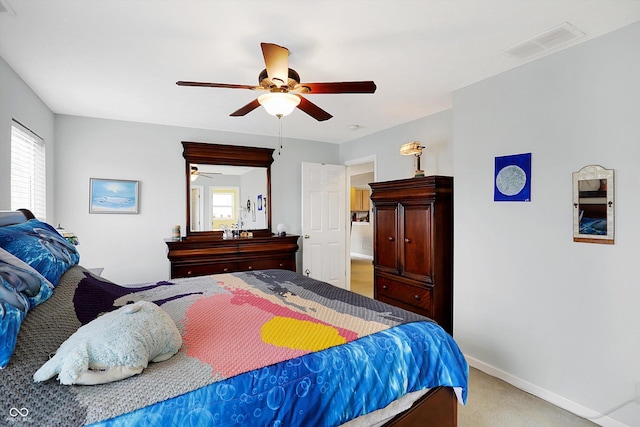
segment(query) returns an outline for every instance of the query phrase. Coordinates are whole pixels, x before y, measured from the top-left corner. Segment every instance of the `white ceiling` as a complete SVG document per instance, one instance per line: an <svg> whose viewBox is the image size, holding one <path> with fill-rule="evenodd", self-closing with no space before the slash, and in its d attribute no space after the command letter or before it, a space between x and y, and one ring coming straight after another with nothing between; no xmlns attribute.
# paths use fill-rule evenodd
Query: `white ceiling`
<svg viewBox="0 0 640 427"><path fill-rule="evenodd" d="M335 116L326 122L318 122L299 110L282 120L282 137L340 143L420 118L452 107L452 91L526 63L502 51L568 22L586 34L561 48L580 43L640 20L640 0L263 0L0 0L0 28L0 55L55 113L276 136L279 121L260 108L243 117L229 117L230 113L254 99L259 93L250 90L179 87L174 82L184 80L257 85L258 75L264 66L259 42L277 43L290 49L289 65L307 82L374 80L378 88L375 94L308 95L308 99Z"/></svg>

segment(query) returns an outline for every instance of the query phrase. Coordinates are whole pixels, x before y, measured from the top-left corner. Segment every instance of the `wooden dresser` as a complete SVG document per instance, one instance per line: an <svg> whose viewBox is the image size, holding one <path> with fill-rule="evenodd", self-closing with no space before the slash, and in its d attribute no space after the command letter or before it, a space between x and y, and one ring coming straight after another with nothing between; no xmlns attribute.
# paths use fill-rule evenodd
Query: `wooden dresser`
<svg viewBox="0 0 640 427"><path fill-rule="evenodd" d="M211 240L211 238L204 238L200 239L196 236L190 236L183 240L166 240L171 268L171 278L198 276L211 274L274 268L296 271L296 253L298 249L298 235L288 235L283 237L260 237Z"/></svg>
<svg viewBox="0 0 640 427"><path fill-rule="evenodd" d="M453 178L444 176L431 176L392 181L371 183L374 223L374 297L379 300L430 317L452 335L453 329Z"/></svg>

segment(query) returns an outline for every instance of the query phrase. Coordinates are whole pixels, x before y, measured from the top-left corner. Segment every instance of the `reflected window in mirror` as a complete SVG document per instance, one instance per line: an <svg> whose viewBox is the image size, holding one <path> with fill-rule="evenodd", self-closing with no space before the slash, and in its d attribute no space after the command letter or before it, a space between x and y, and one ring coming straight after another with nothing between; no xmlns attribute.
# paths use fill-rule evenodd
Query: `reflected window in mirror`
<svg viewBox="0 0 640 427"><path fill-rule="evenodd" d="M614 244L614 171L595 165L588 165L573 174L573 219L574 241L578 242Z"/></svg>
<svg viewBox="0 0 640 427"><path fill-rule="evenodd" d="M219 187L212 187L210 195L211 199L212 225L212 230L223 230L227 228L231 228L238 223L240 216L238 210L239 203L238 202L238 187L231 188Z"/></svg>

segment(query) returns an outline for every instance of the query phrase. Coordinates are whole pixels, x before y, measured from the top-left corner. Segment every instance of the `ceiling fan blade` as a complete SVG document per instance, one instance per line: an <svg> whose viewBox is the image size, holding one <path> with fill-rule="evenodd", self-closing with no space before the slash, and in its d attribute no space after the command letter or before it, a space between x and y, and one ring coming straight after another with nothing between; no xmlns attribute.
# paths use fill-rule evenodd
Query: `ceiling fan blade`
<svg viewBox="0 0 640 427"><path fill-rule="evenodd" d="M333 116L319 107L315 104L307 100L306 98L299 96L301 100L300 104L296 107L298 108L317 120L320 121L324 121L329 119L333 117Z"/></svg>
<svg viewBox="0 0 640 427"><path fill-rule="evenodd" d="M232 116L236 117L240 116L243 116L247 114L260 106L260 105L257 99L255 99L249 103L234 112L229 115Z"/></svg>
<svg viewBox="0 0 640 427"><path fill-rule="evenodd" d="M202 82L182 81L177 81L176 84L180 86L187 86L206 87L221 88L244 89L257 89L256 86L248 85L233 84L215 83Z"/></svg>
<svg viewBox="0 0 640 427"><path fill-rule="evenodd" d="M261 43L262 50L267 72L269 79L277 86L287 85L289 76L288 59L289 52L287 48L270 43Z"/></svg>
<svg viewBox="0 0 640 427"><path fill-rule="evenodd" d="M310 94L326 94L349 93L375 93L377 87L373 81L353 81L351 82L336 82L314 83L301 83L299 86L308 88Z"/></svg>

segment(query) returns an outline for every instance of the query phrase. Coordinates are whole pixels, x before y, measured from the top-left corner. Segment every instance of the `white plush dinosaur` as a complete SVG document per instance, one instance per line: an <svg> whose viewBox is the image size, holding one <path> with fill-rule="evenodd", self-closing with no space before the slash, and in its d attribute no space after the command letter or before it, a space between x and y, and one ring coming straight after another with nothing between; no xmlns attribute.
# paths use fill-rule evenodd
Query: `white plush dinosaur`
<svg viewBox="0 0 640 427"><path fill-rule="evenodd" d="M44 381L58 374L58 379L61 384L69 385L73 384L92 385L120 380L141 373L147 366L149 361L158 362L166 360L178 352L182 344L182 338L175 324L168 314L154 303L145 301L139 301L103 315L81 327L61 345L55 355L40 368L33 376L35 382Z"/></svg>

